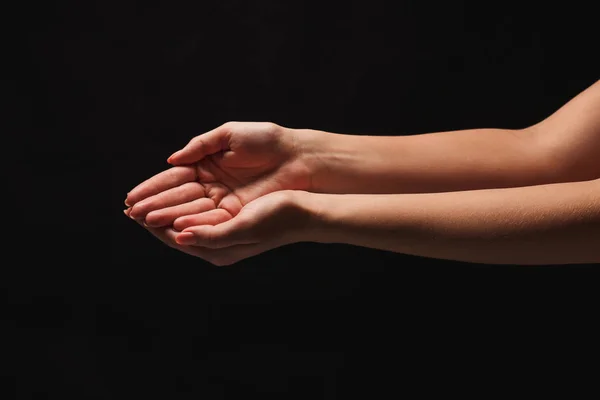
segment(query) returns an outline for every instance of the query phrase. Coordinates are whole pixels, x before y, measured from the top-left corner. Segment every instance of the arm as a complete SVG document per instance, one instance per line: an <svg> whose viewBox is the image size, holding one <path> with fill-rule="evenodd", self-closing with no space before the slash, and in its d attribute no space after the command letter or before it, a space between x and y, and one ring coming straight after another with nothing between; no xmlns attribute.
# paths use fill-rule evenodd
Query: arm
<svg viewBox="0 0 600 400"><path fill-rule="evenodd" d="M498 129L476 129L431 133L400 137L348 135L311 130L298 130L298 141L302 154L308 155L313 173L311 191L329 193L406 193L455 191L477 189L514 187L591 179L600 176L600 158L595 155L600 147L600 80L543 121L530 127L520 130Z"/></svg>
<svg viewBox="0 0 600 400"><path fill-rule="evenodd" d="M342 195L302 193L298 202L305 205L314 219L307 240L325 243L344 243L426 257L477 263L539 265L600 262L600 179L582 182L562 183L526 187L437 193L386 195Z"/></svg>

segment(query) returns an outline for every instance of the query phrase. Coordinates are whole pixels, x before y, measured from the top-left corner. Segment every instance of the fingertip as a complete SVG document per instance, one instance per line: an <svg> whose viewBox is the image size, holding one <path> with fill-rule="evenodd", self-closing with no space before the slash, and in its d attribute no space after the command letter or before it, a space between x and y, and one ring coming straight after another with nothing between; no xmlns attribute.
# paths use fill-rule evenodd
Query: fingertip
<svg viewBox="0 0 600 400"><path fill-rule="evenodd" d="M167 161L169 164L173 164L174 163L176 158L179 156L180 152L181 151L178 151L172 154L172 155L168 157Z"/></svg>
<svg viewBox="0 0 600 400"><path fill-rule="evenodd" d="M150 213L146 215L145 220L146 225L149 227L157 228L162 226L169 225L168 220L159 212L150 212Z"/></svg>
<svg viewBox="0 0 600 400"><path fill-rule="evenodd" d="M140 211L138 207L137 207L134 206L129 208L129 217L135 220L138 220L145 216L142 214L140 214Z"/></svg>
<svg viewBox="0 0 600 400"><path fill-rule="evenodd" d="M124 210L123 211L126 216L129 217L131 211L131 207L128 208Z"/></svg>
<svg viewBox="0 0 600 400"><path fill-rule="evenodd" d="M201 227L199 226L189 226L191 227L187 227L181 230L182 232L180 233L186 233L195 234L195 232ZM182 218L186 218L184 217L179 217Z"/></svg>
<svg viewBox="0 0 600 400"><path fill-rule="evenodd" d="M124 200L124 204L128 207L133 207L139 200L139 195L135 194L137 193L137 187L126 194L126 199Z"/></svg>
<svg viewBox="0 0 600 400"><path fill-rule="evenodd" d="M191 245L195 243L195 237L193 233L191 232L181 232L176 236L175 240L178 244L183 245Z"/></svg>
<svg viewBox="0 0 600 400"><path fill-rule="evenodd" d="M181 231L187 226L185 223L184 217L178 217L173 221L172 225L174 229Z"/></svg>

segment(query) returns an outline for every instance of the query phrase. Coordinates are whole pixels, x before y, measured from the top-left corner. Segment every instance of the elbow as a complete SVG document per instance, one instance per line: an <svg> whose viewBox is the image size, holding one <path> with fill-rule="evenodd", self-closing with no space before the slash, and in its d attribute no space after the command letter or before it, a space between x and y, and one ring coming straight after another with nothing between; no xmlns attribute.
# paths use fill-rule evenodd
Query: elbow
<svg viewBox="0 0 600 400"><path fill-rule="evenodd" d="M577 142L575 139L564 134L557 134L547 127L542 120L542 122L524 129L524 133L531 137L535 151L535 157L538 161L538 167L539 173L547 183L559 183L574 182L594 180L600 178L600 159L597 157L595 149Z"/></svg>

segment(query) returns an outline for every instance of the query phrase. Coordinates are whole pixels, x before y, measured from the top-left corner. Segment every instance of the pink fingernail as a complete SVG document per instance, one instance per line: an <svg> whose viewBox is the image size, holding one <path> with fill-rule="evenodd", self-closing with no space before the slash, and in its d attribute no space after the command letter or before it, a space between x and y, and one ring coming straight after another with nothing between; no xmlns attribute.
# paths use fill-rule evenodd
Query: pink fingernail
<svg viewBox="0 0 600 400"><path fill-rule="evenodd" d="M172 154L167 160L168 163L171 163L172 162L174 157L176 157L176 156L178 152L176 152Z"/></svg>
<svg viewBox="0 0 600 400"><path fill-rule="evenodd" d="M176 241L178 244L187 245L191 245L195 243L195 241L194 234L190 232L182 232L176 237Z"/></svg>

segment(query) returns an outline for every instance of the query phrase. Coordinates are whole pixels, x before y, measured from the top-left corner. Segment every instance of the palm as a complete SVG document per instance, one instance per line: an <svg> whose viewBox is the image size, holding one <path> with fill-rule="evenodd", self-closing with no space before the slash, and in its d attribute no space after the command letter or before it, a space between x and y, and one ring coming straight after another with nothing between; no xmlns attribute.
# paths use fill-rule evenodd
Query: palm
<svg viewBox="0 0 600 400"><path fill-rule="evenodd" d="M229 137L224 149L203 157L200 161L174 167L151 178L139 185L130 193L130 197L139 197L132 211L132 216L145 219L148 225L155 226L169 225L176 220L181 224L214 224L226 221L239 213L243 206L263 195L281 190L292 189L303 190L308 187L308 176L306 168L296 155L293 144L293 138L281 129L265 129L264 124L254 123L240 127Z"/></svg>
<svg viewBox="0 0 600 400"><path fill-rule="evenodd" d="M244 143L239 148L209 156L195 164L197 175L197 182L203 186L207 193L214 193L215 207L224 208L234 216L240 211L242 206L259 197L272 192L289 189L304 189L308 186L305 172L303 166L284 151L276 149L275 143ZM259 142L250 138L249 142Z"/></svg>

